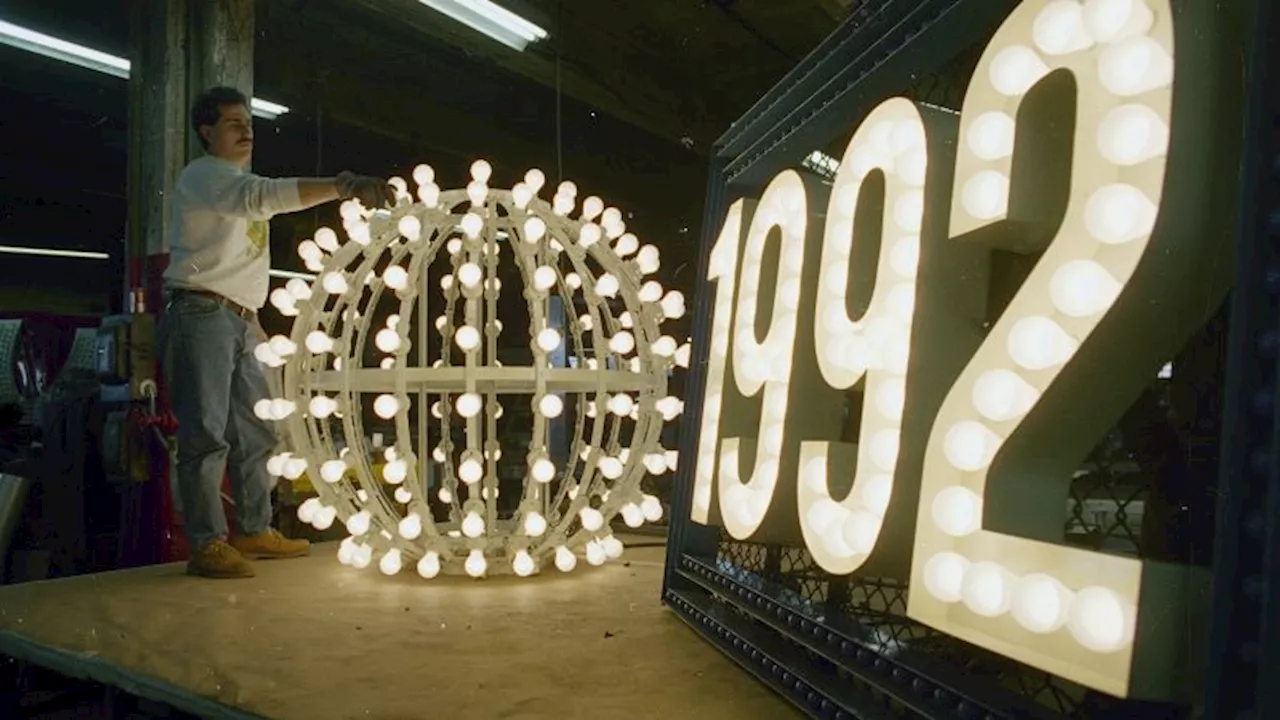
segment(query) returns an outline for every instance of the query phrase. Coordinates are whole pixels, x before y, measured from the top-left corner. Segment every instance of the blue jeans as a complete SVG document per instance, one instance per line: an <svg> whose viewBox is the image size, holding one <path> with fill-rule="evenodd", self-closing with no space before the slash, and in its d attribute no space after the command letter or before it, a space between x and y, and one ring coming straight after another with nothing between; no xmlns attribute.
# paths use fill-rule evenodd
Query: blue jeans
<svg viewBox="0 0 1280 720"><path fill-rule="evenodd" d="M210 297L178 293L171 302L160 323L159 334L171 403L178 421L177 485L186 532L193 551L216 539L227 539L228 530L220 493L225 470L229 470L238 534L251 536L268 530L271 519L271 495L275 481L265 468L278 443L272 422L259 419L252 409L259 399L270 397L268 380L252 351L263 338L258 323L246 321Z"/></svg>

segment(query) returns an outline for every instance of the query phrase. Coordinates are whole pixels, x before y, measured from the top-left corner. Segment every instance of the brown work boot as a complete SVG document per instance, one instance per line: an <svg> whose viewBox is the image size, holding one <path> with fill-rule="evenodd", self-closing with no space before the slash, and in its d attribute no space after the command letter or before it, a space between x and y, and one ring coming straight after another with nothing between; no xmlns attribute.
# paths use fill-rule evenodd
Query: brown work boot
<svg viewBox="0 0 1280 720"><path fill-rule="evenodd" d="M232 546L244 556L253 559L280 559L300 557L309 554L310 544L308 540L288 539L277 530L269 529L258 535L233 537L231 541Z"/></svg>
<svg viewBox="0 0 1280 720"><path fill-rule="evenodd" d="M225 541L218 539L207 544L192 554L187 565L187 574L204 577L223 579L250 578L256 575L251 563L239 552Z"/></svg>

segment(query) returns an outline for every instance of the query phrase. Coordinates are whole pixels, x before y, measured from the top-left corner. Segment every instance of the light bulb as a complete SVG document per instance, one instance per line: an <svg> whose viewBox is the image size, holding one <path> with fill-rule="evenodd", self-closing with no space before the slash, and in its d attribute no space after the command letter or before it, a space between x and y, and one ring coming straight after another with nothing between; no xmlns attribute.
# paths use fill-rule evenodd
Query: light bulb
<svg viewBox="0 0 1280 720"><path fill-rule="evenodd" d="M492 173L492 168L490 163L483 159L477 159L470 167L470 173L472 178L476 181L483 183L487 183L491 177Z"/></svg>
<svg viewBox="0 0 1280 720"><path fill-rule="evenodd" d="M546 484L551 481L554 477L556 470L555 465L549 460L545 458L540 458L534 462L531 468L531 476L537 482Z"/></svg>
<svg viewBox="0 0 1280 720"><path fill-rule="evenodd" d="M271 349L269 341L257 345L254 350L254 356L260 362L269 366L274 367L283 363L282 359L277 356Z"/></svg>
<svg viewBox="0 0 1280 720"><path fill-rule="evenodd" d="M650 495L644 495L640 507L645 519L650 522L656 522L662 518L663 514L663 507L660 500L656 496Z"/></svg>
<svg viewBox="0 0 1280 720"><path fill-rule="evenodd" d="M1088 200L1085 211L1085 225L1090 235L1099 241L1108 244L1121 244L1149 235L1154 227L1157 209L1141 190L1131 185L1123 184L1111 184L1098 189Z"/></svg>
<svg viewBox="0 0 1280 720"><path fill-rule="evenodd" d="M319 395L311 399L308 406L310 414L318 419L325 419L331 416L338 406L337 402L331 398L323 395Z"/></svg>
<svg viewBox="0 0 1280 720"><path fill-rule="evenodd" d="M374 405L374 411L377 416L383 419L390 419L394 417L400 408L399 400L395 396L388 394L379 395L375 400Z"/></svg>
<svg viewBox="0 0 1280 720"><path fill-rule="evenodd" d="M530 537L540 537L547 531L547 521L539 512L529 512L525 517L523 527L525 534Z"/></svg>
<svg viewBox="0 0 1280 720"><path fill-rule="evenodd" d="M1149 31L1154 19L1152 11L1143 0L1088 0L1084 3L1083 18L1088 31L1098 42L1107 43Z"/></svg>
<svg viewBox="0 0 1280 720"><path fill-rule="evenodd" d="M1085 49L1093 45L1093 39L1086 28L1081 5L1076 2L1050 2L1045 4L1034 21L1032 31L1033 40L1039 50L1050 56L1060 56Z"/></svg>
<svg viewBox="0 0 1280 720"><path fill-rule="evenodd" d="M285 288L276 288L270 293L269 298L272 305L282 312L286 310L294 310L297 299Z"/></svg>
<svg viewBox="0 0 1280 720"><path fill-rule="evenodd" d="M963 421L953 426L946 434L944 442L944 454L952 465L963 471L976 471L987 467L1001 443L1001 439L984 425L975 421Z"/></svg>
<svg viewBox="0 0 1280 720"><path fill-rule="evenodd" d="M332 295L340 295L346 293L348 289L348 285L346 280L341 273L335 272L328 272L322 277L321 284L323 289L328 293Z"/></svg>
<svg viewBox="0 0 1280 720"><path fill-rule="evenodd" d="M463 325L456 330L454 339L459 348L465 352L469 352L475 350L480 345L481 339L479 331L476 328L469 325Z"/></svg>
<svg viewBox="0 0 1280 720"><path fill-rule="evenodd" d="M295 403L281 398L272 399L270 408L272 420L283 420L290 416L296 409Z"/></svg>
<svg viewBox="0 0 1280 720"><path fill-rule="evenodd" d="M290 456L287 452L279 455L272 456L266 463L268 473L274 477L279 477L283 475L284 470L284 466ZM264 402L269 406L270 400L262 400L260 404ZM268 419L264 417L260 419Z"/></svg>
<svg viewBox="0 0 1280 720"><path fill-rule="evenodd" d="M319 507L319 502L317 498L308 498L299 505L297 512L297 516L300 521L309 524L314 520L316 511Z"/></svg>
<svg viewBox="0 0 1280 720"><path fill-rule="evenodd" d="M597 196L589 196L583 201L581 219L585 221L589 221L593 220L603 212L604 204L601 198Z"/></svg>
<svg viewBox="0 0 1280 720"><path fill-rule="evenodd" d="M629 354L635 347L635 341L634 337L630 332L624 331L620 331L611 338L609 342L609 346L612 351L619 354Z"/></svg>
<svg viewBox="0 0 1280 720"><path fill-rule="evenodd" d="M975 382L972 397L974 407L985 417L996 422L1003 422L1020 417L1030 410L1039 397L1039 392L1024 380L1018 374L1006 369L994 369L984 372Z"/></svg>
<svg viewBox="0 0 1280 720"><path fill-rule="evenodd" d="M417 571L422 578L427 579L431 579L437 576L440 571L440 565L438 553L429 550L417 563Z"/></svg>
<svg viewBox="0 0 1280 720"><path fill-rule="evenodd" d="M1103 86L1113 94L1122 97L1134 96L1171 84L1173 77L1173 60L1161 45L1149 36L1135 36L1111 45L1102 54L1099 60L1099 78Z"/></svg>
<svg viewBox="0 0 1280 720"><path fill-rule="evenodd" d="M421 239L422 222L415 216L411 215L405 215L397 222L397 228L400 234L409 242L415 242Z"/></svg>
<svg viewBox="0 0 1280 720"><path fill-rule="evenodd" d="M375 346L383 352L390 353L394 352L400 348L401 344L400 336L397 331L390 328L382 328L375 336Z"/></svg>
<svg viewBox="0 0 1280 720"><path fill-rule="evenodd" d="M458 469L459 478L465 483L469 485L479 481L483 476L483 468L480 462L471 457L461 462Z"/></svg>
<svg viewBox="0 0 1280 720"><path fill-rule="evenodd" d="M1111 307L1122 288L1121 284L1098 263L1092 260L1073 260L1062 265L1054 274L1050 283L1050 296L1055 307L1066 315L1073 317L1087 317L1101 313Z"/></svg>
<svg viewBox="0 0 1280 720"><path fill-rule="evenodd" d="M513 571L517 576L526 577L532 574L536 568L534 560L527 551L522 549L517 552L512 562Z"/></svg>
<svg viewBox="0 0 1280 720"><path fill-rule="evenodd" d="M285 289L291 296L297 300L307 300L311 298L312 294L311 288L306 281L299 278L291 278L286 282Z"/></svg>
<svg viewBox="0 0 1280 720"><path fill-rule="evenodd" d="M618 416L628 416L634 406L634 400L630 395L624 394L616 394L609 399L608 406L611 412Z"/></svg>
<svg viewBox="0 0 1280 720"><path fill-rule="evenodd" d="M677 352L677 344L675 339L670 336L662 336L651 344L651 351L655 354L661 357L671 357Z"/></svg>
<svg viewBox="0 0 1280 720"><path fill-rule="evenodd" d="M310 240L306 240L298 244L297 253L301 259L305 260L318 261L323 259L324 253L318 245L318 244Z"/></svg>
<svg viewBox="0 0 1280 720"><path fill-rule="evenodd" d="M1099 126L1097 144L1100 153L1109 161L1121 166L1132 166L1152 158L1166 154L1169 141L1169 128L1154 110L1143 104L1127 104L1112 109L1104 118Z"/></svg>
<svg viewBox="0 0 1280 720"><path fill-rule="evenodd" d="M639 506L633 503L629 503L621 507L621 512L624 521L627 526L633 528L638 528L644 523L644 516Z"/></svg>
<svg viewBox="0 0 1280 720"><path fill-rule="evenodd" d="M412 170L412 177L415 183L422 185L428 184L434 182L435 176L434 169L429 165L425 164L419 164Z"/></svg>
<svg viewBox="0 0 1280 720"><path fill-rule="evenodd" d="M954 552L940 552L929 559L925 566L924 573L925 589L935 598L945 603L955 603L961 599L965 576L971 565L968 559Z"/></svg>
<svg viewBox="0 0 1280 720"><path fill-rule="evenodd" d="M315 529L323 531L329 529L336 519L337 511L335 507L329 506L322 506L317 512L312 524Z"/></svg>
<svg viewBox="0 0 1280 720"><path fill-rule="evenodd" d="M599 225L592 223L584 223L579 232L579 245L585 249L590 247L600 241L602 235L602 231Z"/></svg>
<svg viewBox="0 0 1280 720"><path fill-rule="evenodd" d="M591 532L599 530L603 525L604 520L602 514L596 509L589 507L584 507L579 513L579 517L583 528Z"/></svg>
<svg viewBox="0 0 1280 720"><path fill-rule="evenodd" d="M481 550L473 548L464 564L465 573L474 578L478 578L483 576L487 569L487 562Z"/></svg>
<svg viewBox="0 0 1280 720"><path fill-rule="evenodd" d="M562 217L567 215L572 212L574 205L574 199L569 196L561 194L556 194L553 199L552 206L554 214Z"/></svg>
<svg viewBox="0 0 1280 720"><path fill-rule="evenodd" d="M383 280L386 285L393 290L399 291L405 289L408 284L408 273L404 268L398 265L389 265L383 273Z"/></svg>
<svg viewBox="0 0 1280 720"><path fill-rule="evenodd" d="M403 483L407 476L408 469L406 461L402 459L397 459L387 463L383 467L383 478L389 483L393 485Z"/></svg>
<svg viewBox="0 0 1280 720"><path fill-rule="evenodd" d="M612 298L617 294L620 288L618 279L611 274L607 273L598 278L595 288L596 293L604 297Z"/></svg>
<svg viewBox="0 0 1280 720"><path fill-rule="evenodd" d="M623 543L613 535L609 535L602 540L601 544L608 559L619 559L625 550Z"/></svg>
<svg viewBox="0 0 1280 720"><path fill-rule="evenodd" d="M397 530L399 535L406 540L413 540L417 538L421 535L423 528L421 516L416 513L410 513L399 521Z"/></svg>
<svg viewBox="0 0 1280 720"><path fill-rule="evenodd" d="M992 170L985 170L976 174L965 183L962 195L962 204L966 211L975 218L987 220L997 217L1007 212L1009 193L1009 178L1002 173Z"/></svg>
<svg viewBox="0 0 1280 720"><path fill-rule="evenodd" d="M967 139L970 150L978 157L985 160L997 160L1011 155L1013 151L1016 125L1013 118L1001 111L989 111L978 116L970 126Z"/></svg>
<svg viewBox="0 0 1280 720"><path fill-rule="evenodd" d="M638 253L636 257L637 266L642 274L651 274L657 271L660 267L660 255L658 249L652 245L645 245Z"/></svg>
<svg viewBox="0 0 1280 720"><path fill-rule="evenodd" d="M557 548L555 552L555 562L557 569L563 572L570 572L576 567L577 559L575 555L566 547L562 545Z"/></svg>
<svg viewBox="0 0 1280 720"><path fill-rule="evenodd" d="M483 405L483 401L480 395L475 393L465 393L457 397L455 405L459 415L465 418L470 418L476 416L481 410Z"/></svg>
<svg viewBox="0 0 1280 720"><path fill-rule="evenodd" d="M1048 72L1048 68L1034 50L1025 46L1015 45L1001 50L992 60L989 71L989 79L993 86L1000 94L1010 97L1020 96L1026 93Z"/></svg>
<svg viewBox="0 0 1280 720"><path fill-rule="evenodd" d="M379 562L379 571L388 576L394 575L400 572L402 568L402 560L400 551L393 548L382 557Z"/></svg>
<svg viewBox="0 0 1280 720"><path fill-rule="evenodd" d="M661 300L661 306L664 318L669 319L679 319L685 314L686 308L684 295L679 291L671 291Z"/></svg>
<svg viewBox="0 0 1280 720"><path fill-rule="evenodd" d="M598 466L602 475L606 478L612 480L619 478L622 474L624 469L621 461L616 458L606 456L599 459Z"/></svg>
<svg viewBox="0 0 1280 720"><path fill-rule="evenodd" d="M660 301L663 292L663 288L661 284L655 281L645 282L639 290L638 297L642 302L651 303Z"/></svg>
<svg viewBox="0 0 1280 720"><path fill-rule="evenodd" d="M1078 344L1062 327L1050 319L1042 316L1029 316L1018 320L1010 331L1007 342L1007 350L1011 358L1020 366L1029 370L1043 370L1061 365L1074 354Z"/></svg>
<svg viewBox="0 0 1280 720"><path fill-rule="evenodd" d="M970 566L965 574L961 590L961 597L966 607L975 613L987 617L996 617L1007 611L1011 605L1012 595L1016 578L1005 568L995 562L978 562Z"/></svg>
<svg viewBox="0 0 1280 720"><path fill-rule="evenodd" d="M417 193L419 199L427 208L434 208L439 205L440 195L440 189L435 183L427 183L419 187Z"/></svg>
<svg viewBox="0 0 1280 720"><path fill-rule="evenodd" d="M524 181L536 195L545 184L545 174L540 170L536 168L528 170L524 177Z"/></svg>
<svg viewBox="0 0 1280 720"><path fill-rule="evenodd" d="M484 226L484 220L478 215L474 213L469 213L461 219L460 225L465 235L469 238L473 239L478 237Z"/></svg>
<svg viewBox="0 0 1280 720"><path fill-rule="evenodd" d="M321 330L316 330L311 332L306 336L305 343L308 350L314 354L321 354L331 352L334 346L334 340Z"/></svg>
<svg viewBox="0 0 1280 720"><path fill-rule="evenodd" d="M543 417L550 418L559 417L563 410L563 401L558 395L548 394L542 397L538 402L538 411Z"/></svg>
<svg viewBox="0 0 1280 720"><path fill-rule="evenodd" d="M561 335L555 328L546 328L538 333L536 341L539 348L544 352L550 353L558 348L561 342Z"/></svg>
<svg viewBox="0 0 1280 720"><path fill-rule="evenodd" d="M524 241L530 243L536 243L545 236L547 229L545 222L540 218L536 216L531 216L524 222Z"/></svg>
<svg viewBox="0 0 1280 720"><path fill-rule="evenodd" d="M466 192L469 200L473 206L478 206L483 205L488 195L489 189L485 182L473 181L466 186Z"/></svg>
<svg viewBox="0 0 1280 720"><path fill-rule="evenodd" d="M369 531L371 524L371 514L366 510L361 510L349 517L345 524L348 533L353 536L361 536Z"/></svg>
<svg viewBox="0 0 1280 720"><path fill-rule="evenodd" d="M691 360L691 356L692 350L691 343L685 343L678 348L675 353L675 364L682 368L689 368Z"/></svg>
<svg viewBox="0 0 1280 720"><path fill-rule="evenodd" d="M1101 653L1115 652L1133 641L1135 611L1131 604L1123 600L1112 590L1102 587L1087 587L1077 593L1071 605L1068 626L1070 633L1077 642L1088 649Z"/></svg>
<svg viewBox="0 0 1280 720"><path fill-rule="evenodd" d="M1057 631L1067 622L1069 607L1072 599L1070 591L1060 582L1051 576L1041 573L1033 573L1020 579L1014 589L1012 601L1012 613L1016 621L1026 629L1038 634L1046 634Z"/></svg>
<svg viewBox="0 0 1280 720"><path fill-rule="evenodd" d="M602 545L596 541L591 541L586 546L586 555L588 563L593 566L598 566L603 564L607 559L607 554Z"/></svg>
<svg viewBox="0 0 1280 720"><path fill-rule="evenodd" d="M613 248L616 255L620 258L624 258L638 250L640 246L637 237L631 233L623 233L616 241Z"/></svg>
<svg viewBox="0 0 1280 720"><path fill-rule="evenodd" d="M962 486L950 486L939 492L935 497L931 507L931 516L940 530L951 537L962 537L972 534L981 528L982 518L982 499L970 489Z"/></svg>
<svg viewBox="0 0 1280 720"><path fill-rule="evenodd" d="M547 291L555 285L557 277L555 270L553 268L544 265L539 267L535 270L533 278L535 288L540 291Z"/></svg>
<svg viewBox="0 0 1280 720"><path fill-rule="evenodd" d="M470 538L477 538L484 534L485 530L485 525L484 521L478 513L470 512L464 518L461 524L461 529L464 535Z"/></svg>

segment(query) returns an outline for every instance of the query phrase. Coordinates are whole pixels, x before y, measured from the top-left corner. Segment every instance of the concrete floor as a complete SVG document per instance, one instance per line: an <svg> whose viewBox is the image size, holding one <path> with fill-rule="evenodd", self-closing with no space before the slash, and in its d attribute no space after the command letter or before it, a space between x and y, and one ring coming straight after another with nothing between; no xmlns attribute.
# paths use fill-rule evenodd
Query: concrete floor
<svg viewBox="0 0 1280 720"><path fill-rule="evenodd" d="M783 719L797 716L787 705L701 639L659 603L663 554L661 547L634 547L621 560L596 569L581 562L575 573L528 579L500 578L477 582L462 577L423 581L410 572L392 579L339 566L329 545L307 559L258 564L259 577L244 581L213 581L184 577L181 566L165 566L0 588L0 629L29 641L94 658L130 676L162 681L184 692L267 717L392 719L425 718L666 718Z"/></svg>

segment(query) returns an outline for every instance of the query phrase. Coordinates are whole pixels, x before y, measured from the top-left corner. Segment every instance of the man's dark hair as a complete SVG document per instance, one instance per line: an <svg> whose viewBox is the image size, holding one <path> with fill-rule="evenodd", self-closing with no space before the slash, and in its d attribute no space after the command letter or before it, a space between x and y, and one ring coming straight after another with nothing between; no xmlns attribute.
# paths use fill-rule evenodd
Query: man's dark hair
<svg viewBox="0 0 1280 720"><path fill-rule="evenodd" d="M191 119L192 127L205 151L209 149L209 145L200 132L201 126L212 126L217 124L221 116L221 107L229 105L240 105L249 110L250 101L244 94L235 88L222 86L209 89L196 98L191 109Z"/></svg>

